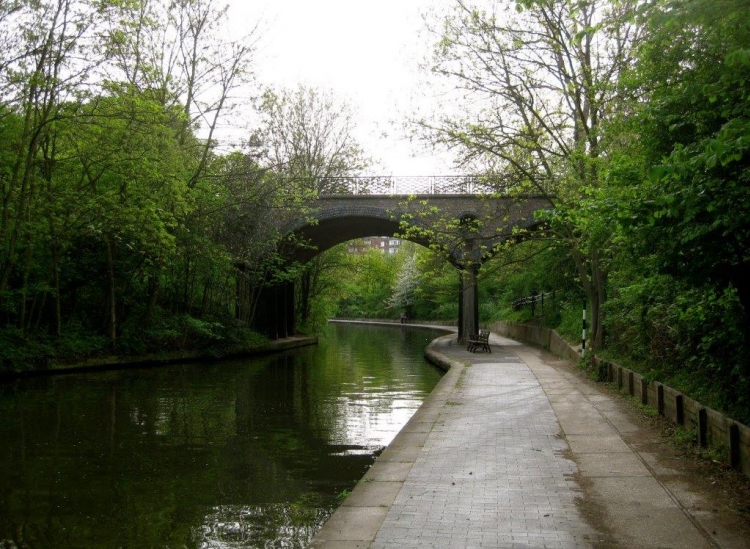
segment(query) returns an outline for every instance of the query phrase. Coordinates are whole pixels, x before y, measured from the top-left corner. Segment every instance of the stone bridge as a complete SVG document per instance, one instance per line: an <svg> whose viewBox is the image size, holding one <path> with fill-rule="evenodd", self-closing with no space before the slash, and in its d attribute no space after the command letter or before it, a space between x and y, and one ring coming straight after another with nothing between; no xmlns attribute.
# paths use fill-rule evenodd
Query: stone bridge
<svg viewBox="0 0 750 549"><path fill-rule="evenodd" d="M465 263L480 263L490 255L493 248L510 237L514 228L530 228L535 225L534 212L549 206L549 202L543 198L527 196L517 197L493 197L482 195L398 195L384 196L362 195L322 195L312 206L312 211L306 219L298 220L288 228L315 247L295 250L292 258L304 262L336 245L350 240L372 236L399 236L426 246L437 244L446 249L449 261L458 267L463 267ZM417 230L410 236L406 235L401 221Z"/></svg>
<svg viewBox="0 0 750 549"><path fill-rule="evenodd" d="M310 207L309 214L291 223L286 230L310 245L290 249L289 260L304 262L336 245L350 240L372 236L395 236L427 246L438 245L458 271L457 297L459 301L459 338L461 342L479 330L477 276L483 262L490 257L497 246L515 236L514 229L533 229L538 223L534 218L534 212L551 207L548 199L539 196L498 194L496 189L479 188L475 178L468 183L465 177L451 187L435 185L433 181L425 194L374 194L371 186L359 193L351 185L334 187L334 193L322 194ZM276 288L272 306L278 313L270 337L284 337L294 333L294 288ZM390 179L387 191L400 191ZM465 191L452 193L445 190Z"/></svg>

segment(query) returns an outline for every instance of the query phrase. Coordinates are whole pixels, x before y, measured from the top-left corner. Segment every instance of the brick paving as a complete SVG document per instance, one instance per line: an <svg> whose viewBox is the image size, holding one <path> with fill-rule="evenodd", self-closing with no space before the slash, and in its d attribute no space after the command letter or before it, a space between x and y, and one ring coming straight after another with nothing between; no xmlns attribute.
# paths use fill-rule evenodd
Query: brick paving
<svg viewBox="0 0 750 549"><path fill-rule="evenodd" d="M468 353L464 347L450 344L455 336L438 339L428 351L431 359L450 368L434 391L316 536L310 547L331 549L436 547L443 548L576 548L580 547L673 548L747 547L747 524L736 529L731 517L714 509L709 512L699 496L679 487L682 472L659 465L657 456L649 451L648 438L610 396L583 382L549 353L492 334L492 354ZM578 482L586 482L586 492Z"/></svg>
<svg viewBox="0 0 750 549"><path fill-rule="evenodd" d="M371 548L408 547L559 547L584 546L597 535L580 517L575 502L580 490L575 480L576 464L564 456L567 446L546 395L528 366L512 353L496 348L492 355L474 355L474 364L465 368L375 538ZM465 359L465 351L458 346L440 349L443 354Z"/></svg>

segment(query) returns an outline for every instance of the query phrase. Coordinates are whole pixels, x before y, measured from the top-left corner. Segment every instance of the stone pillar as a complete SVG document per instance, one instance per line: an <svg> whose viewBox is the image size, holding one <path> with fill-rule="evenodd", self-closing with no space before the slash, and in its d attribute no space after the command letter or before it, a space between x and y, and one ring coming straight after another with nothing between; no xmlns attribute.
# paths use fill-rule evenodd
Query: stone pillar
<svg viewBox="0 0 750 549"><path fill-rule="evenodd" d="M459 319L459 343L465 344L470 336L478 333L479 327L479 314L478 277L479 265L471 265L467 270L462 273L461 281L462 281L459 305L460 318Z"/></svg>

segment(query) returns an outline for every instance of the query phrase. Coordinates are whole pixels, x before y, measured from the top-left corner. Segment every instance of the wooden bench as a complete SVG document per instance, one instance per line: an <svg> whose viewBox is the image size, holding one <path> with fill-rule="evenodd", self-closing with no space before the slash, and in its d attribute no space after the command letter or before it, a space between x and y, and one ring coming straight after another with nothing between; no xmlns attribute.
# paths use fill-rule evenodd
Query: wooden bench
<svg viewBox="0 0 750 549"><path fill-rule="evenodd" d="M491 349L489 343L489 338L490 332L486 330L480 330L479 334L470 336L468 342L467 351L473 352L480 351L485 351L491 353Z"/></svg>

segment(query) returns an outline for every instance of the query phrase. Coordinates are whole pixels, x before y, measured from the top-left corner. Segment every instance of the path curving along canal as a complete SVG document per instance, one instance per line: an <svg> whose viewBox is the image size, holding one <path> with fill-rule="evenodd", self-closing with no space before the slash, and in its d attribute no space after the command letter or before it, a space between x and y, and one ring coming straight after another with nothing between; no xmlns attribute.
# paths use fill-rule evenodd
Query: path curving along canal
<svg viewBox="0 0 750 549"><path fill-rule="evenodd" d="M400 327L330 325L318 345L263 358L22 379L0 385L0 546L7 548L36 547L305 547L339 502L361 478L385 445L399 432L439 381L442 373L423 359L424 346L443 332Z"/></svg>

